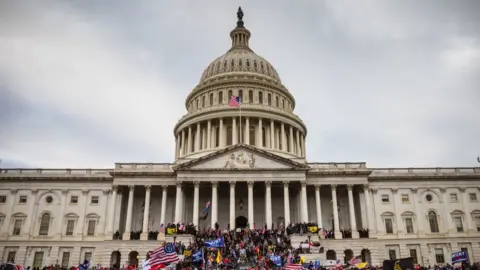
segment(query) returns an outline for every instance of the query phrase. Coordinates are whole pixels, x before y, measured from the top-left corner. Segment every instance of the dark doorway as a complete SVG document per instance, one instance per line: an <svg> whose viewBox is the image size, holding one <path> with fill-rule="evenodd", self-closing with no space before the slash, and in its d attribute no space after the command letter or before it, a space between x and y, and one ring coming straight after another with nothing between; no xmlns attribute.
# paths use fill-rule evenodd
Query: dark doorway
<svg viewBox="0 0 480 270"><path fill-rule="evenodd" d="M238 216L235 220L235 228L242 228L242 229L247 227L248 221L249 220L245 217L243 216Z"/></svg>

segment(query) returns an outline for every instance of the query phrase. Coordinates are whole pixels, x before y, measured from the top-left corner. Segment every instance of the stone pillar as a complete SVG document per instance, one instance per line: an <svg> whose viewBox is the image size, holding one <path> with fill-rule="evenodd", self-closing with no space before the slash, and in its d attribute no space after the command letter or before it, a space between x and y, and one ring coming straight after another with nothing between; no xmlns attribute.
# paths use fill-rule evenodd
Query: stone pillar
<svg viewBox="0 0 480 270"><path fill-rule="evenodd" d="M323 228L322 216L321 205L321 200L320 191L321 185L315 185L315 189L316 207L316 211L318 228Z"/></svg>
<svg viewBox="0 0 480 270"><path fill-rule="evenodd" d="M182 153L179 155L183 157L186 153L185 140L185 131L184 128L181 132L181 148L180 152Z"/></svg>
<svg viewBox="0 0 480 270"><path fill-rule="evenodd" d="M349 209L350 219L352 234L352 238L359 238L359 234L357 230L356 223L355 211L354 207L353 192L353 185L347 185L348 198L349 202Z"/></svg>
<svg viewBox="0 0 480 270"><path fill-rule="evenodd" d="M289 143L290 153L294 153L294 144L293 135L294 137L293 132L293 128L291 125L289 128Z"/></svg>
<svg viewBox="0 0 480 270"><path fill-rule="evenodd" d="M369 186L367 185L365 185L363 186L365 199L366 205L366 214L367 216L366 221L367 228L369 231L369 238L373 232L374 234L375 232L374 226L375 222L375 218L373 216L372 207L370 197Z"/></svg>
<svg viewBox="0 0 480 270"><path fill-rule="evenodd" d="M176 196L175 211L175 215L174 222L177 223L181 221L181 200L182 200L181 196L182 188L182 184L181 182L177 182L176 185Z"/></svg>
<svg viewBox="0 0 480 270"><path fill-rule="evenodd" d="M270 147L271 149L275 149L275 135L274 122L271 118L270 121Z"/></svg>
<svg viewBox="0 0 480 270"><path fill-rule="evenodd" d="M228 229L235 229L235 190L235 186L236 182L234 181L230 181L230 220L229 218L230 228Z"/></svg>
<svg viewBox="0 0 480 270"><path fill-rule="evenodd" d="M127 207L127 211L126 222L125 231L123 235L123 240L130 240L131 227L132 223L133 199L134 201L134 187L135 186L131 185L129 187L129 194Z"/></svg>
<svg viewBox="0 0 480 270"><path fill-rule="evenodd" d="M267 227L268 229L272 229L272 212L271 193L271 186L272 182L268 181L265 182L266 190L266 219Z"/></svg>
<svg viewBox="0 0 480 270"><path fill-rule="evenodd" d="M159 231L159 233L157 236L157 240L160 241L164 241L165 239L165 232L166 228L165 221L166 212L167 196L168 185L163 185L162 188L162 203L161 208L160 223L163 228L163 231Z"/></svg>
<svg viewBox="0 0 480 270"><path fill-rule="evenodd" d="M212 142L211 141L211 132L212 134L211 120L208 120L207 125L207 149L210 149L211 147Z"/></svg>
<svg viewBox="0 0 480 270"><path fill-rule="evenodd" d="M140 238L140 240L148 240L148 232L149 216L149 212L151 191L151 187L150 185L146 185L145 187L146 191L145 196L145 202L142 228L142 232Z"/></svg>
<svg viewBox="0 0 480 270"><path fill-rule="evenodd" d="M245 144L250 145L250 134L249 129L250 131L249 126L249 117L245 117Z"/></svg>
<svg viewBox="0 0 480 270"><path fill-rule="evenodd" d="M221 148L225 147L224 132L224 127L223 118L220 118L219 131L219 140L220 148Z"/></svg>
<svg viewBox="0 0 480 270"><path fill-rule="evenodd" d="M180 145L179 136L178 134L175 138L175 159L178 159L179 155Z"/></svg>
<svg viewBox="0 0 480 270"><path fill-rule="evenodd" d="M296 155L298 156L302 156L302 151L300 145L300 133L298 129L296 131L296 150L297 148Z"/></svg>
<svg viewBox="0 0 480 270"><path fill-rule="evenodd" d="M117 194L118 186L114 185L112 187L112 193L110 205L108 214L108 218L107 223L108 221L108 227L107 236L111 239L113 239L114 229L115 221L114 223L116 206Z"/></svg>
<svg viewBox="0 0 480 270"><path fill-rule="evenodd" d="M301 220L302 218L301 222L308 222L308 211L307 192L307 185L306 181L302 181L301 184Z"/></svg>
<svg viewBox="0 0 480 270"><path fill-rule="evenodd" d="M262 121L261 117L258 121L258 134L257 147L262 148L263 146L263 128Z"/></svg>
<svg viewBox="0 0 480 270"><path fill-rule="evenodd" d="M194 190L193 209L193 221L192 219L193 224L197 226L198 229L199 222L198 224L199 218L199 184L201 184L197 181L195 182L194 183Z"/></svg>
<svg viewBox="0 0 480 270"><path fill-rule="evenodd" d="M286 151L287 148L286 145L285 127L283 121L281 124L281 149L279 150Z"/></svg>
<svg viewBox="0 0 480 270"><path fill-rule="evenodd" d="M252 181L248 181L248 221L250 226L250 230L254 228L254 209L253 192L254 182Z"/></svg>
<svg viewBox="0 0 480 270"><path fill-rule="evenodd" d="M232 120L232 144L234 145L238 144L238 134L236 121L236 117L233 117Z"/></svg>
<svg viewBox="0 0 480 270"><path fill-rule="evenodd" d="M197 123L196 133L195 140L195 151L200 151L200 123Z"/></svg>
<svg viewBox="0 0 480 270"><path fill-rule="evenodd" d="M284 186L284 213L285 217L284 218L285 222L284 227L286 228L290 223L290 212L289 193L289 184L288 180L283 182Z"/></svg>
<svg viewBox="0 0 480 270"><path fill-rule="evenodd" d="M341 239L343 238L340 232L339 225L339 218L338 214L336 190L337 190L337 185L331 185L332 197L332 207L334 222L334 229L335 239Z"/></svg>
<svg viewBox="0 0 480 270"><path fill-rule="evenodd" d="M188 154L192 152L192 128L190 125L188 128L187 148L188 148L186 152Z"/></svg>
<svg viewBox="0 0 480 270"><path fill-rule="evenodd" d="M218 222L218 195L217 190L218 186L218 182L212 182L212 199L211 206L212 210L211 223L211 227L214 228L215 228L215 223Z"/></svg>
<svg viewBox="0 0 480 270"><path fill-rule="evenodd" d="M306 152L305 141L306 139L304 135L301 135L301 143L302 153L302 157L306 157Z"/></svg>

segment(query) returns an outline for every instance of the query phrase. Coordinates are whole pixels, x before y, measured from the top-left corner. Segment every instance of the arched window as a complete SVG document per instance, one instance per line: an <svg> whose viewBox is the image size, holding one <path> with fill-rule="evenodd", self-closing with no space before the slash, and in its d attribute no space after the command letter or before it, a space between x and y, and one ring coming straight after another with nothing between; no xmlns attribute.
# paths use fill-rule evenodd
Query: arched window
<svg viewBox="0 0 480 270"><path fill-rule="evenodd" d="M196 102L196 109L200 108L199 107L199 101L197 97Z"/></svg>
<svg viewBox="0 0 480 270"><path fill-rule="evenodd" d="M210 106L213 106L213 101L214 97L213 93L210 93L209 98L209 102Z"/></svg>
<svg viewBox="0 0 480 270"><path fill-rule="evenodd" d="M434 211L430 211L428 214L429 223L430 225L430 229L432 233L437 233L439 232L438 221L436 213Z"/></svg>
<svg viewBox="0 0 480 270"><path fill-rule="evenodd" d="M253 96L253 92L251 89L249 92L249 96L248 100L249 98L249 103L253 103L254 99Z"/></svg>
<svg viewBox="0 0 480 270"><path fill-rule="evenodd" d="M231 99L232 95L232 90L229 90L228 93L228 97L227 97L229 101Z"/></svg>
<svg viewBox="0 0 480 270"><path fill-rule="evenodd" d="M238 97L240 97L240 102L243 103L243 90L239 90L238 93Z"/></svg>
<svg viewBox="0 0 480 270"><path fill-rule="evenodd" d="M280 97L276 96L276 107L279 107L279 98Z"/></svg>
<svg viewBox="0 0 480 270"><path fill-rule="evenodd" d="M223 104L223 91L220 91L218 94L218 96L219 104Z"/></svg>
<svg viewBox="0 0 480 270"><path fill-rule="evenodd" d="M268 105L272 105L272 97L270 93L268 93L267 97Z"/></svg>
<svg viewBox="0 0 480 270"><path fill-rule="evenodd" d="M40 224L39 235L48 235L49 228L50 222L50 214L46 213L42 215Z"/></svg>
<svg viewBox="0 0 480 270"><path fill-rule="evenodd" d="M263 92L260 91L259 94L259 103L262 104L263 104Z"/></svg>
<svg viewBox="0 0 480 270"><path fill-rule="evenodd" d="M206 97L205 94L202 98L202 108L206 106Z"/></svg>

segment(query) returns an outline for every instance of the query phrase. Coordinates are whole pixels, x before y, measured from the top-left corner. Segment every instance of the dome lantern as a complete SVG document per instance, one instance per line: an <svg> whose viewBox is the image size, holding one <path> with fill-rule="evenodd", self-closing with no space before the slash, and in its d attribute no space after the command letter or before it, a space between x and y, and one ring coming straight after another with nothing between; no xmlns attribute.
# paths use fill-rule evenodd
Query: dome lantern
<svg viewBox="0 0 480 270"><path fill-rule="evenodd" d="M241 7L238 8L237 17L237 27L229 33L232 40L232 47L230 50L240 49L252 51L249 47L249 39L251 35L250 31L244 27L244 25L243 18L244 14L241 8Z"/></svg>

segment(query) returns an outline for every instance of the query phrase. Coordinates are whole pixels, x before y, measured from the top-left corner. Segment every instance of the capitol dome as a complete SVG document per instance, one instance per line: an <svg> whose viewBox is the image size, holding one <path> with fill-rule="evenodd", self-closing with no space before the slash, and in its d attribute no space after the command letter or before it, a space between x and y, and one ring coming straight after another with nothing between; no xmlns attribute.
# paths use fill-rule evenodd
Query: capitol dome
<svg viewBox="0 0 480 270"><path fill-rule="evenodd" d="M244 25L242 11L240 7L237 13L237 25L230 33L232 44L231 48L223 55L212 61L204 71L197 86L187 96L185 105L188 113L182 117L175 127L174 132L176 140L176 157L177 163L185 162L236 144L246 144L288 158L298 161L305 162L305 139L307 131L303 121L294 113L295 105L295 98L282 83L278 74L273 65L253 51L249 45L251 33ZM240 106L233 106L229 103L232 97L240 97Z"/></svg>

